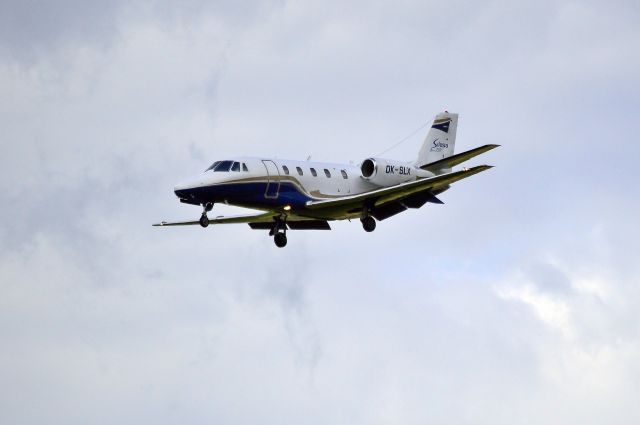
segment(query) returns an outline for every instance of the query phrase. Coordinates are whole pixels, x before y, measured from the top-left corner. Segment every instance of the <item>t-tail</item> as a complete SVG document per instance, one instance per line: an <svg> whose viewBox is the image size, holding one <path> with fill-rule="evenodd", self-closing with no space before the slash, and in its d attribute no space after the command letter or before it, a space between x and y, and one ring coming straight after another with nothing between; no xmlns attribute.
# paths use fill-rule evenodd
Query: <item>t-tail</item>
<svg viewBox="0 0 640 425"><path fill-rule="evenodd" d="M436 162L453 155L455 144L458 120L458 113L450 113L445 111L436 116L430 129L425 139L414 166L421 168L428 164Z"/></svg>

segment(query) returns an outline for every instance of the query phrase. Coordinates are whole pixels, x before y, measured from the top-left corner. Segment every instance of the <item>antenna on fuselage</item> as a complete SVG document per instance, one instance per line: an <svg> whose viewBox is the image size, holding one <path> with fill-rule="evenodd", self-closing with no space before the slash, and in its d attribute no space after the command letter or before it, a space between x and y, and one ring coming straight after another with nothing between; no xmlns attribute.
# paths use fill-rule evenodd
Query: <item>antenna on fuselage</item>
<svg viewBox="0 0 640 425"><path fill-rule="evenodd" d="M307 158L307 161L310 161L312 157L310 154Z"/></svg>
<svg viewBox="0 0 640 425"><path fill-rule="evenodd" d="M410 134L403 138L399 141L393 145L376 155L376 156L380 156L397 147L411 138L421 130L428 126L433 121L429 120L423 124L415 130Z"/></svg>

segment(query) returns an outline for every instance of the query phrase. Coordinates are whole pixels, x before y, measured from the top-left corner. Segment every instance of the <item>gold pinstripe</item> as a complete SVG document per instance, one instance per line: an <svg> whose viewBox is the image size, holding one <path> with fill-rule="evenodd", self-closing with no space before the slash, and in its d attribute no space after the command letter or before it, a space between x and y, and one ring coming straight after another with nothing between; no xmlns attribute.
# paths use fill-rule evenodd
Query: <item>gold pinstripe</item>
<svg viewBox="0 0 640 425"><path fill-rule="evenodd" d="M270 176L268 181L263 177L252 177L242 178L215 183L210 186L214 186L228 184L262 182L266 183L271 182L276 182L280 183L287 181L292 183L304 194L311 198L322 199L333 199L341 197L345 195L333 195L325 194L317 190L310 192L307 191L299 180L293 176L284 176L280 175L278 176Z"/></svg>

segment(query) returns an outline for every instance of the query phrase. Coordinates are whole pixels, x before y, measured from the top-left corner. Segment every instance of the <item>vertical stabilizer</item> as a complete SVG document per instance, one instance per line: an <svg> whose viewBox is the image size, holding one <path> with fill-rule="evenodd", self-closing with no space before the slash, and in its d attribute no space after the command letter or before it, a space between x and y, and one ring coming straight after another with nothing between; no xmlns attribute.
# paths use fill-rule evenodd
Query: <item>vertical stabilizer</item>
<svg viewBox="0 0 640 425"><path fill-rule="evenodd" d="M421 167L429 163L451 156L454 152L455 143L458 120L458 113L450 113L445 111L436 116L430 129L425 139L415 164L416 167Z"/></svg>

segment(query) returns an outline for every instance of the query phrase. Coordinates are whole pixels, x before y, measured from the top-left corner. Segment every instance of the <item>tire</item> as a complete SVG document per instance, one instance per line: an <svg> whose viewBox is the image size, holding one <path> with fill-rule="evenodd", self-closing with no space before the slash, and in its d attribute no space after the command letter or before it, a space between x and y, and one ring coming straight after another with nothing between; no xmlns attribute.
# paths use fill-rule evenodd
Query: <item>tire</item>
<svg viewBox="0 0 640 425"><path fill-rule="evenodd" d="M204 214L203 214L200 219L199 222L202 227L205 228L209 225L209 221L208 217Z"/></svg>
<svg viewBox="0 0 640 425"><path fill-rule="evenodd" d="M287 242L287 238L285 234L283 233L276 233L274 236L274 241L276 246L280 248L282 248L286 246Z"/></svg>
<svg viewBox="0 0 640 425"><path fill-rule="evenodd" d="M376 222L374 218L369 216L361 219L362 224L363 228L366 232L372 232L375 230L376 226Z"/></svg>

